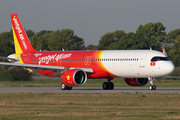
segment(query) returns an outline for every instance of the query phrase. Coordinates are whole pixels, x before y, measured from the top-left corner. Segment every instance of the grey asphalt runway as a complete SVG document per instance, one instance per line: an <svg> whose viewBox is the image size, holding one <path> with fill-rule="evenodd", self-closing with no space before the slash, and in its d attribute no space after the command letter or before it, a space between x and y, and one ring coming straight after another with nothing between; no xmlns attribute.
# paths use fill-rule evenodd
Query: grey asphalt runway
<svg viewBox="0 0 180 120"><path fill-rule="evenodd" d="M13 93L22 92L26 93L30 92L35 93L42 93L46 92L51 93L119 93L123 92L128 93L160 93L171 93L169 94L176 93L180 93L180 87L157 87L157 89L155 90L149 90L149 88L147 87L115 87L114 90L104 90L100 87L73 87L73 89L71 90L61 90L60 87L0 87L0 93Z"/></svg>

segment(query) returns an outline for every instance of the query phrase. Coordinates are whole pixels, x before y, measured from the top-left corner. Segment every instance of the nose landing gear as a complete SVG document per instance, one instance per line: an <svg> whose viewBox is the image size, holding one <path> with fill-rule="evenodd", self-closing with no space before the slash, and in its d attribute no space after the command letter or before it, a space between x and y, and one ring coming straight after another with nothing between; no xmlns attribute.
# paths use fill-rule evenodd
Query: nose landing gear
<svg viewBox="0 0 180 120"><path fill-rule="evenodd" d="M156 90L156 86L153 84L155 80L153 77L148 77L148 81L149 80L151 85L149 87L150 90Z"/></svg>

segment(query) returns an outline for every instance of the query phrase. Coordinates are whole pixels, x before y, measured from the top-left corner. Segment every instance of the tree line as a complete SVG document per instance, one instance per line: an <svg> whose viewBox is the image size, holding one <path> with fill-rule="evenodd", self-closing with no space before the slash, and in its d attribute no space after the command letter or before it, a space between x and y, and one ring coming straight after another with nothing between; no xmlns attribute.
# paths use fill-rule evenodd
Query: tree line
<svg viewBox="0 0 180 120"><path fill-rule="evenodd" d="M162 46L164 46L168 55L175 65L176 67L180 66L180 29L176 29L168 33L166 31L166 27L164 27L162 23L158 22L156 23L148 23L144 25L141 25L137 28L136 32L132 32L126 33L122 30L118 30L104 34L100 39L98 45L88 45L87 48L84 44L84 39L74 34L74 31L70 29L65 29L53 31L45 30L35 33L34 31L30 30L26 30L26 32L34 48L39 51L47 51L62 50L63 47L66 50L113 50L146 49L150 49L150 46L153 50L157 50L162 51ZM7 56L11 54L15 53L14 46L14 45L12 30L8 32L4 32L0 33L0 56Z"/></svg>

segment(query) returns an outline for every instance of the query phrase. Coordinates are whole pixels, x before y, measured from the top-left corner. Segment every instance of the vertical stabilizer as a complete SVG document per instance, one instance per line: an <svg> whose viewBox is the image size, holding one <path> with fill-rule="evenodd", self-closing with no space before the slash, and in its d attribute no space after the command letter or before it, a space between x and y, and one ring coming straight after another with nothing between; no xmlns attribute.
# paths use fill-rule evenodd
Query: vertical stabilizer
<svg viewBox="0 0 180 120"><path fill-rule="evenodd" d="M165 49L163 45L162 50L165 55L167 55Z"/></svg>
<svg viewBox="0 0 180 120"><path fill-rule="evenodd" d="M15 50L16 54L26 53L30 52L34 52L36 51L32 46L26 33L19 19L17 14L11 14L12 29L13 33L14 40Z"/></svg>

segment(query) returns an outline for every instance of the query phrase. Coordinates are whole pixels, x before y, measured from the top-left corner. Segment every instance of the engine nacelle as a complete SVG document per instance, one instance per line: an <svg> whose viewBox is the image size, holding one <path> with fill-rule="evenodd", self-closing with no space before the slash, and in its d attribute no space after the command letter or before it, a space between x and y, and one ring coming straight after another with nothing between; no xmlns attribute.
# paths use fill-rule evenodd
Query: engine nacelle
<svg viewBox="0 0 180 120"><path fill-rule="evenodd" d="M128 85L133 86L143 86L147 84L148 82L148 78L124 78L125 81Z"/></svg>
<svg viewBox="0 0 180 120"><path fill-rule="evenodd" d="M76 86L83 85L87 80L87 76L85 72L81 70L75 69L71 69L73 70L68 70L63 72L61 76L61 79L62 83L63 83L68 86Z"/></svg>

